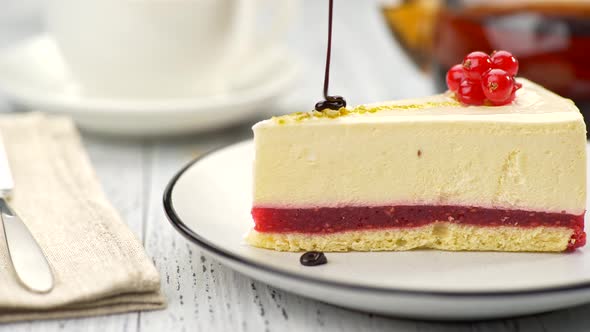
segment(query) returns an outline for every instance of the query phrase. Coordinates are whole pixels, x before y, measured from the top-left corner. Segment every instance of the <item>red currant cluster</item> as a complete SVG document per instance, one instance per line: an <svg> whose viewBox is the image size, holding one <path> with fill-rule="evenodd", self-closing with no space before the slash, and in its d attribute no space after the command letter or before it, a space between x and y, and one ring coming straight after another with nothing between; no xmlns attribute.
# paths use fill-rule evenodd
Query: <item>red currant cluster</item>
<svg viewBox="0 0 590 332"><path fill-rule="evenodd" d="M514 78L518 71L518 60L510 53L506 51L496 51L490 56L483 52L476 51L468 54L464 59L462 63L454 66L447 72L446 81L449 90L455 93L460 102L467 105L476 105L489 104L498 106L510 103L514 100L516 91L521 88L521 84L516 82Z"/></svg>

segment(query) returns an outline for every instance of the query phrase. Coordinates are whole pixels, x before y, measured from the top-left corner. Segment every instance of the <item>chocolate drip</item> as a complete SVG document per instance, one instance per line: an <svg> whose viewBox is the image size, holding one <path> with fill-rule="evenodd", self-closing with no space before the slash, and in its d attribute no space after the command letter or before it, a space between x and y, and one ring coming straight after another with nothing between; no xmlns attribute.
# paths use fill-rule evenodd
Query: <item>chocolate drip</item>
<svg viewBox="0 0 590 332"><path fill-rule="evenodd" d="M310 251L305 253L300 257L300 263L305 266L314 266L326 264L328 262L326 257L324 253L322 252L314 251Z"/></svg>
<svg viewBox="0 0 590 332"><path fill-rule="evenodd" d="M316 111L322 111L326 109L338 110L343 107L346 107L346 103L345 99L341 96L328 96L329 81L331 54L332 31L333 11L333 0L329 0L329 11L328 34L327 52L326 59L325 72L323 94L325 100L316 103L315 108Z"/></svg>
<svg viewBox="0 0 590 332"><path fill-rule="evenodd" d="M327 109L338 110L343 107L346 107L346 102L343 97L339 96L325 96L326 100L322 101L316 103L315 108L316 111L321 111Z"/></svg>

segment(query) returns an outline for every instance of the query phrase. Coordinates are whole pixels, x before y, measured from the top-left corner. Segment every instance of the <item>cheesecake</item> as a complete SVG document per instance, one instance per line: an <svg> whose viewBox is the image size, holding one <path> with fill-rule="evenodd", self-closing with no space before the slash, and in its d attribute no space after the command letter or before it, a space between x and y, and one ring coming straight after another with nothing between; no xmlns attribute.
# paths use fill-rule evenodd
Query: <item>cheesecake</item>
<svg viewBox="0 0 590 332"><path fill-rule="evenodd" d="M584 219L586 196L586 130L582 115L572 101L561 97L528 80L516 79L520 87L511 103L500 106L468 106L461 104L451 92L424 98L370 104L333 110L303 112L280 116L259 122L253 127L255 148L252 213L254 226L245 239L252 246L282 251L395 251L428 248L446 250L561 252L573 250L585 244Z"/></svg>

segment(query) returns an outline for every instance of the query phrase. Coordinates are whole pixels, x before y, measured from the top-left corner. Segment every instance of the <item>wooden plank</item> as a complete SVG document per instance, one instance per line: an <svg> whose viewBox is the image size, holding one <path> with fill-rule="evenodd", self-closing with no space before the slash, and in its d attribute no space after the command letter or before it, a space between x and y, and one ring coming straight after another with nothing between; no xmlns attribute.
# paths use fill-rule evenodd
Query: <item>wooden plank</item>
<svg viewBox="0 0 590 332"><path fill-rule="evenodd" d="M172 228L166 220L161 203L163 190L173 175L186 163L197 156L211 149L243 139L250 133L249 125L236 129L154 144L150 154L150 167L152 171L150 193L150 207L147 218L145 244L148 255L152 256L161 274L163 289L169 300L169 307L167 311L149 312L140 314L140 324L142 331L181 331L189 328L196 331L211 331L222 330L235 320L226 318L226 313L235 313L232 309L233 298L227 290L225 269L201 254Z"/></svg>

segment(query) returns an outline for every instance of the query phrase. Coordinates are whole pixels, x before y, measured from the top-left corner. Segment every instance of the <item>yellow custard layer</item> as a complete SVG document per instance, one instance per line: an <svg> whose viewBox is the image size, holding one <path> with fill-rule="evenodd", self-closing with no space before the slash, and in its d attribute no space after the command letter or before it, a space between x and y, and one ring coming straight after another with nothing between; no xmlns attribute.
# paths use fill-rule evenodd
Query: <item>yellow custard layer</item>
<svg viewBox="0 0 590 332"><path fill-rule="evenodd" d="M293 114L263 121L254 126L256 157L254 164L254 206L291 207L427 204L463 205L580 214L585 211L586 191L586 129L580 112L571 101L560 97L531 82L520 79L524 87L517 92L516 101L511 105L495 107L467 107L458 105L450 95L445 94L419 99L372 104L338 112L337 116L317 116L314 112Z"/></svg>

